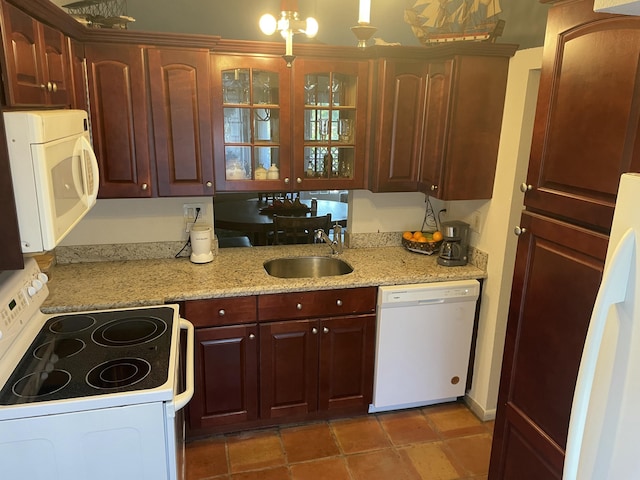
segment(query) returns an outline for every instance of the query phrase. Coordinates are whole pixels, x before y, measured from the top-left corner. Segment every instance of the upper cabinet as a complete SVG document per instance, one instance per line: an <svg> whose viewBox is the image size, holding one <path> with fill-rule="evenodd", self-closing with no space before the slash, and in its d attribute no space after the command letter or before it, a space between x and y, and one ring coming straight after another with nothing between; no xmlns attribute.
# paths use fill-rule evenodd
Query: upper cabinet
<svg viewBox="0 0 640 480"><path fill-rule="evenodd" d="M4 53L5 96L8 106L69 106L73 104L73 98L68 38L61 32L39 22L9 3L2 2L2 29Z"/></svg>
<svg viewBox="0 0 640 480"><path fill-rule="evenodd" d="M295 190L336 189L365 188L365 149L367 133L368 75L369 67L367 61L350 61L298 58L294 67L293 140L294 147L292 176Z"/></svg>
<svg viewBox="0 0 640 480"><path fill-rule="evenodd" d="M88 77L94 150L98 159L100 171L100 183L99 196L103 198L126 197L152 197L151 172L151 164L149 148L148 93L146 80L143 48L135 45L103 44L86 44L85 49Z"/></svg>
<svg viewBox="0 0 640 480"><path fill-rule="evenodd" d="M443 46L426 49L405 48L389 50L378 48L380 58L376 61L376 91L380 93L374 98L372 174L370 184L372 191L420 191L444 200L489 199L492 194L503 110L509 59L515 52L516 46L467 42L462 45Z"/></svg>
<svg viewBox="0 0 640 480"><path fill-rule="evenodd" d="M280 57L213 54L211 58L213 67L212 82L214 147L216 175L216 189L229 191L256 190L288 190L290 185L291 151L291 88L290 71Z"/></svg>
<svg viewBox="0 0 640 480"><path fill-rule="evenodd" d="M175 49L174 48L151 48L147 50L152 119L153 123L153 140L157 173L158 196L172 196L209 195L213 194L213 167L209 77L209 51L204 49Z"/></svg>
<svg viewBox="0 0 640 480"><path fill-rule="evenodd" d="M267 191L290 191L335 188L363 188L365 184L366 115L368 96L368 63L364 61L348 61L316 59L298 57L291 68L287 68L281 56L214 54L212 58L213 68L213 120L216 167L216 189L230 191L252 190Z"/></svg>
<svg viewBox="0 0 640 480"><path fill-rule="evenodd" d="M549 17L527 182L522 189L526 191L525 204L528 210L543 212L559 218L568 218L575 223L607 233L611 224L620 175L625 172L640 170L640 78L638 74L640 66L640 18L627 16L595 14L590 0L555 5Z"/></svg>

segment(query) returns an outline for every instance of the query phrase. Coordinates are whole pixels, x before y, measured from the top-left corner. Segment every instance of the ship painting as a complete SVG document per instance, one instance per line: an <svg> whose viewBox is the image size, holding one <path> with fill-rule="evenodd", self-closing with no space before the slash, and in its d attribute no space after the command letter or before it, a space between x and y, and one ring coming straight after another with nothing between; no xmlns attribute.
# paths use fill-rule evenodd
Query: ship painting
<svg viewBox="0 0 640 480"><path fill-rule="evenodd" d="M496 38L502 34L505 22L498 17L501 12L500 0L417 0L413 7L405 10L404 19L411 27L414 34L422 44L427 45L456 41L483 41L494 42Z"/></svg>

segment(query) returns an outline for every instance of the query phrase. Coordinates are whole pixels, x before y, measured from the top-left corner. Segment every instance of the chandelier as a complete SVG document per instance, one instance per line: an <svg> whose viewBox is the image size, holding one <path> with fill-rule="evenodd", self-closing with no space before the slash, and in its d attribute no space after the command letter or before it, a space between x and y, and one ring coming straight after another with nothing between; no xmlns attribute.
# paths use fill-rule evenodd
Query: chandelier
<svg viewBox="0 0 640 480"><path fill-rule="evenodd" d="M281 13L278 21L272 14L265 14L260 18L259 23L261 31L267 35L271 35L277 31L280 32L286 43L284 59L289 68L296 57L293 54L293 35L302 33L311 38L317 34L318 30L318 21L312 17L302 20L298 12L298 4L297 0L281 0Z"/></svg>

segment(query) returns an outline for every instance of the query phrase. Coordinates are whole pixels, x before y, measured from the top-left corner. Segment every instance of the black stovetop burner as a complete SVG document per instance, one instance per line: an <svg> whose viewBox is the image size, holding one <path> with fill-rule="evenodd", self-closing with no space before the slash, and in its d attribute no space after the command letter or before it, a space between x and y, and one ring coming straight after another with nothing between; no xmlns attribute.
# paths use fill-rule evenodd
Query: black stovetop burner
<svg viewBox="0 0 640 480"><path fill-rule="evenodd" d="M144 309L111 311L57 316L47 320L0 393L0 405L8 405L75 398L105 394L151 389L164 384L168 378L172 325L175 311L170 307L153 307Z"/></svg>

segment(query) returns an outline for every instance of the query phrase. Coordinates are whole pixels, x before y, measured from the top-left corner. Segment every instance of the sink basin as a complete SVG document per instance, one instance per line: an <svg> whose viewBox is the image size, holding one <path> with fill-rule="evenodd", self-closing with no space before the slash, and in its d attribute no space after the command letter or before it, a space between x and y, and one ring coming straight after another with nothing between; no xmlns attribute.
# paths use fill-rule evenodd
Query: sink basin
<svg viewBox="0 0 640 480"><path fill-rule="evenodd" d="M305 257L291 257L279 258L265 262L264 267L266 271L269 275L281 278L314 278L330 276L344 275L352 272L353 268L348 264L340 259L331 257L313 256Z"/></svg>

